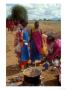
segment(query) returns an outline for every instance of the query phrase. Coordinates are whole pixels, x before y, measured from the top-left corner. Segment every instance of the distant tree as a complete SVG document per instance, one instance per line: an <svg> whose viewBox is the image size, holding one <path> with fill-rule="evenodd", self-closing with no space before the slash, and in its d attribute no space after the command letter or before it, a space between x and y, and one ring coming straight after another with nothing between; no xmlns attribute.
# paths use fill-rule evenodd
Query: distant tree
<svg viewBox="0 0 67 90"><path fill-rule="evenodd" d="M43 20L46 21L46 19Z"/></svg>
<svg viewBox="0 0 67 90"><path fill-rule="evenodd" d="M15 5L12 9L12 13L11 11L12 14L11 15L14 21L15 20L22 20L20 19L28 20L27 10L22 6L18 5Z"/></svg>
<svg viewBox="0 0 67 90"><path fill-rule="evenodd" d="M42 19L39 19L39 21L42 21Z"/></svg>
<svg viewBox="0 0 67 90"><path fill-rule="evenodd" d="M61 21L61 19L58 19L58 21Z"/></svg>

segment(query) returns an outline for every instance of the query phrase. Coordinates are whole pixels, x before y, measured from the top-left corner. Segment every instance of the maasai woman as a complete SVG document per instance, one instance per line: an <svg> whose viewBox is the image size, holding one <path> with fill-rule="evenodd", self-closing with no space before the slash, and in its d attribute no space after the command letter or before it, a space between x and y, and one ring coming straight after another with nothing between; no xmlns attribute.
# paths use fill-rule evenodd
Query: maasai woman
<svg viewBox="0 0 67 90"><path fill-rule="evenodd" d="M42 37L39 26L39 22L36 21L34 25L35 25L35 27L33 31L31 33L31 39L30 43L31 51L31 56L30 54L31 58L32 63L34 63L36 59L37 60L41 62L42 57L41 53L42 41Z"/></svg>
<svg viewBox="0 0 67 90"><path fill-rule="evenodd" d="M6 22L6 26L8 29L9 32L10 30L10 20L7 20Z"/></svg>
<svg viewBox="0 0 67 90"><path fill-rule="evenodd" d="M29 50L28 46L29 38L28 32L26 26L27 26L27 22L24 20L21 21L22 27L20 31L21 31L20 35L21 34L19 38L19 46L21 47L18 48L19 58L19 66L21 69L25 67L26 66L29 59ZM19 35L19 34L18 33L18 35Z"/></svg>
<svg viewBox="0 0 67 90"><path fill-rule="evenodd" d="M23 25L22 27L20 23L16 23L16 31L14 44L15 48L19 43L19 40L22 38L21 33L21 28L23 28Z"/></svg>
<svg viewBox="0 0 67 90"><path fill-rule="evenodd" d="M10 22L10 31L13 31L14 27L14 21L12 19Z"/></svg>
<svg viewBox="0 0 67 90"><path fill-rule="evenodd" d="M47 60L48 58L49 62L53 62L51 61L54 60L57 58L61 58L61 40L60 39L56 39L52 36L48 36L47 39L48 49L49 55L48 53Z"/></svg>

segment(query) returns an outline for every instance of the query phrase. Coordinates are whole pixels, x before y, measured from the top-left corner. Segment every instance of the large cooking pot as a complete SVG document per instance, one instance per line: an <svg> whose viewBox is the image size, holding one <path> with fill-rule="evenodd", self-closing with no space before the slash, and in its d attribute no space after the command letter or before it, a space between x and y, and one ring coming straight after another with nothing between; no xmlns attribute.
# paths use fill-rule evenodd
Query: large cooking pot
<svg viewBox="0 0 67 90"><path fill-rule="evenodd" d="M41 74L40 70L34 67L30 67L32 68L28 68L23 71L24 79L24 81L26 84L37 85L40 83L40 74Z"/></svg>

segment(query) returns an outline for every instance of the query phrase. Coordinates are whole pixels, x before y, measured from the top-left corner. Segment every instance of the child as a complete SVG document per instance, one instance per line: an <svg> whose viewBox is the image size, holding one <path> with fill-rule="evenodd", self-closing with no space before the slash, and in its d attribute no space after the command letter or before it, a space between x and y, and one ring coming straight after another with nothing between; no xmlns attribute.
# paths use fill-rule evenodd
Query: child
<svg viewBox="0 0 67 90"><path fill-rule="evenodd" d="M21 32L21 28L23 28L23 27L20 23L19 21L17 24L16 22L16 31L14 43L15 48L19 43L19 40L22 39L22 34L24 33Z"/></svg>
<svg viewBox="0 0 67 90"><path fill-rule="evenodd" d="M43 32L42 37L42 46L41 50L42 54L45 58L47 57L48 53L47 40L47 34L46 36Z"/></svg>
<svg viewBox="0 0 67 90"><path fill-rule="evenodd" d="M48 70L49 66L49 64L47 60L45 63L43 63L44 70Z"/></svg>

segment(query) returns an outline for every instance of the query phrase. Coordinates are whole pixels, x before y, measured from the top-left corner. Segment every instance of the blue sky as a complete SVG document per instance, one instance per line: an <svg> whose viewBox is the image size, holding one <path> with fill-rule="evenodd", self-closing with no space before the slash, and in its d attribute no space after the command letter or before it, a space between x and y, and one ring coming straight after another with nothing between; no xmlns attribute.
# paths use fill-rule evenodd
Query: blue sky
<svg viewBox="0 0 67 90"><path fill-rule="evenodd" d="M47 19L60 19L61 17L61 5L59 4L22 4L24 5L20 4L23 6L27 9L28 15L28 19L31 20L36 19L37 20L46 18ZM11 8L16 4L7 4L6 7L6 17L11 14Z"/></svg>

